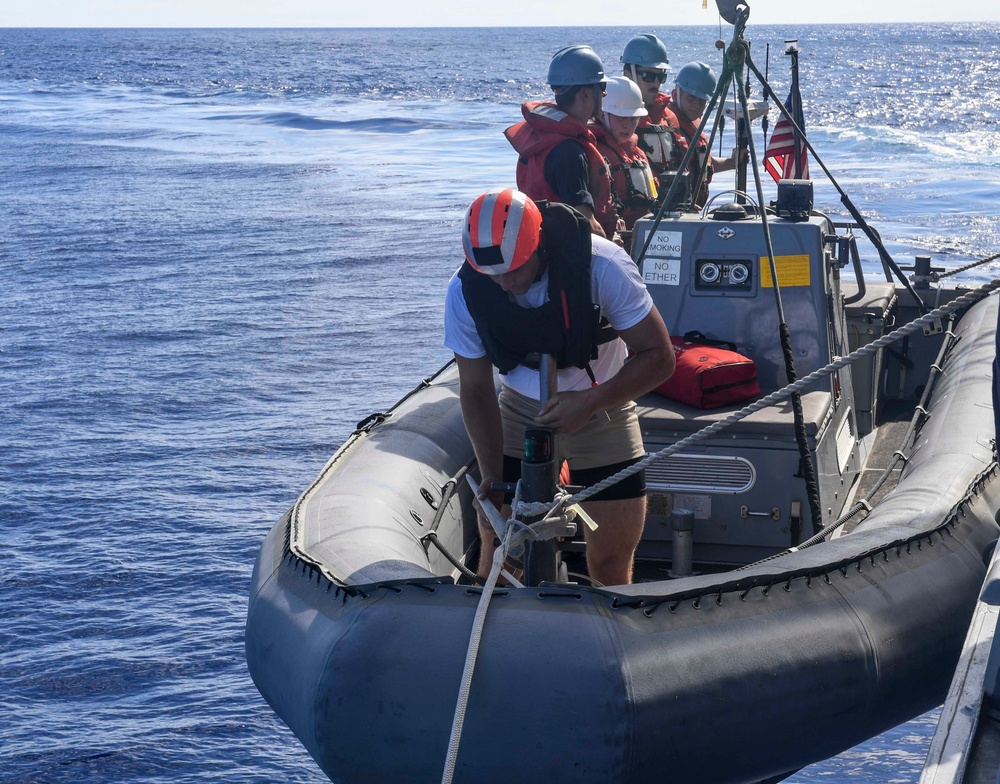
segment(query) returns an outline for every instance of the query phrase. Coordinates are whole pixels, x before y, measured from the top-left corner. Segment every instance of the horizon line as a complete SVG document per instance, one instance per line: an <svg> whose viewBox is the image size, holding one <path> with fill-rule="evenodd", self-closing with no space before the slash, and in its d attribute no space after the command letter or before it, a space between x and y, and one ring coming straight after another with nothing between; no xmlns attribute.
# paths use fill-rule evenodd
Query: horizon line
<svg viewBox="0 0 1000 784"><path fill-rule="evenodd" d="M597 28L630 28L636 25L618 24L590 24L574 25L552 24L514 25L507 24L453 25L402 24L394 25L244 25L186 24L175 25L155 24L148 25L102 24L86 25L16 24L12 25L0 25L0 30L93 30L104 29L133 30L188 30L193 29L216 30L367 30L496 29L534 29L541 28L564 29ZM756 23L755 27L807 27L865 25L917 25L940 24L1000 24L1000 19L935 19L931 20L908 20L800 22L789 21ZM666 29L678 27L718 27L718 23L676 23L667 25L655 25L655 29ZM747 30L752 30L754 26L748 26Z"/></svg>

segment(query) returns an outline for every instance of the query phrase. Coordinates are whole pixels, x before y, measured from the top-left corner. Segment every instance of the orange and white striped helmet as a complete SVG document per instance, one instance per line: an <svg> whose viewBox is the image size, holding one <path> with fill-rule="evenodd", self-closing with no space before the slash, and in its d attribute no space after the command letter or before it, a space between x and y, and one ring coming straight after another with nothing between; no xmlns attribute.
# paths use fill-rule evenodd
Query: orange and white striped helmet
<svg viewBox="0 0 1000 784"><path fill-rule="evenodd" d="M522 192L512 188L487 192L476 198L469 208L463 229L463 247L467 260L479 272L493 276L501 275L521 267L538 248L541 224L541 214L535 203Z"/></svg>

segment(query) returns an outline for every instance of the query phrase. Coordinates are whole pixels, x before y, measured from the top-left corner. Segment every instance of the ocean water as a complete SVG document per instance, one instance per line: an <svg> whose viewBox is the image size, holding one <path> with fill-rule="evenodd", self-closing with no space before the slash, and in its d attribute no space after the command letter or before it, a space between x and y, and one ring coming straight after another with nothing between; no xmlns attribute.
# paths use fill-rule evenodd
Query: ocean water
<svg viewBox="0 0 1000 784"><path fill-rule="evenodd" d="M461 257L459 233L463 209L479 191L513 183L514 156L499 132L519 118L519 103L546 95L543 78L550 53L569 43L589 42L612 69L633 28L467 30L0 30L0 607L0 782L321 782L326 779L257 693L246 671L242 638L250 573L261 539L362 417L385 408L449 358L441 346L443 287ZM951 269L1000 251L1000 25L966 25L749 28L753 54L782 98L789 84L783 40L798 36L807 130L824 161L904 265L924 252ZM916 782L937 716L932 712L795 776L792 782ZM719 66L719 27L662 28L675 67L697 58ZM847 216L833 187L817 180L817 206L840 218ZM994 262L964 275L972 283L999 274Z"/></svg>

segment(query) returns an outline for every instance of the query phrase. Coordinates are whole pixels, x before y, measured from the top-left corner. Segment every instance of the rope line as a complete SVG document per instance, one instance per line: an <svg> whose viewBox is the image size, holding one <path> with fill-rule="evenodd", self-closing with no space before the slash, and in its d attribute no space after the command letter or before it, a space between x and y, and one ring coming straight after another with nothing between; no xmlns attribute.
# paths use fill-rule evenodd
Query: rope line
<svg viewBox="0 0 1000 784"><path fill-rule="evenodd" d="M455 711L441 784L452 784L475 669L490 601L502 573L512 579L504 570L504 564L508 555L523 550L524 541L530 538L541 540L565 536L567 520L565 515L549 515L530 525L513 517L507 521L500 544L494 552L492 566L483 588L474 619ZM492 518L499 517L489 501L480 501L491 508L486 513ZM475 488L474 480L467 476L467 481Z"/></svg>
<svg viewBox="0 0 1000 784"><path fill-rule="evenodd" d="M720 421L715 422L692 434L589 487L569 497L553 503L521 503L515 511L520 516L535 516L549 513L561 505L567 506L579 503L642 470L656 460L667 457L732 425L763 409L786 400L794 394L841 369L890 345L914 333L923 327L947 315L975 304L1000 287L1000 278L996 278L923 315L906 325L805 376L797 381L769 394Z"/></svg>
<svg viewBox="0 0 1000 784"><path fill-rule="evenodd" d="M474 620L453 721L441 784L451 784L453 780L462 732L464 725L471 689L472 679L482 639L488 607L501 572L509 544L514 535L514 527L510 526L501 544L494 553L492 567L483 589Z"/></svg>
<svg viewBox="0 0 1000 784"><path fill-rule="evenodd" d="M799 544L741 567L735 571L742 571L816 545L823 541L838 529L851 521L864 511L866 517L874 510L870 502L875 498L900 463L906 463L912 450L918 429L929 415L926 408L942 372L939 366L944 364L945 357L949 355L959 338L951 331L954 324L955 314L950 314L946 340L943 343L924 391L900 443L900 448L894 452L891 462L886 466L872 486L865 498L857 499L849 511L845 513L838 519Z"/></svg>
<svg viewBox="0 0 1000 784"><path fill-rule="evenodd" d="M975 262L941 273L936 273L931 277L936 281L961 273L990 262L1000 259L1000 253L998 253Z"/></svg>

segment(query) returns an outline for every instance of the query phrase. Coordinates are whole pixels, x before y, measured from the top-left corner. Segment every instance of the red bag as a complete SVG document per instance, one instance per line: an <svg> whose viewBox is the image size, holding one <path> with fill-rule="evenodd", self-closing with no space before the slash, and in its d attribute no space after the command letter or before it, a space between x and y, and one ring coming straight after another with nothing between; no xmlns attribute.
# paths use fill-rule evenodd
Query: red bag
<svg viewBox="0 0 1000 784"><path fill-rule="evenodd" d="M673 400L698 408L709 409L752 400L761 395L754 361L736 352L734 344L721 341L713 341L696 332L688 332L682 337L671 336L676 358L676 369L671 377L654 390Z"/></svg>

